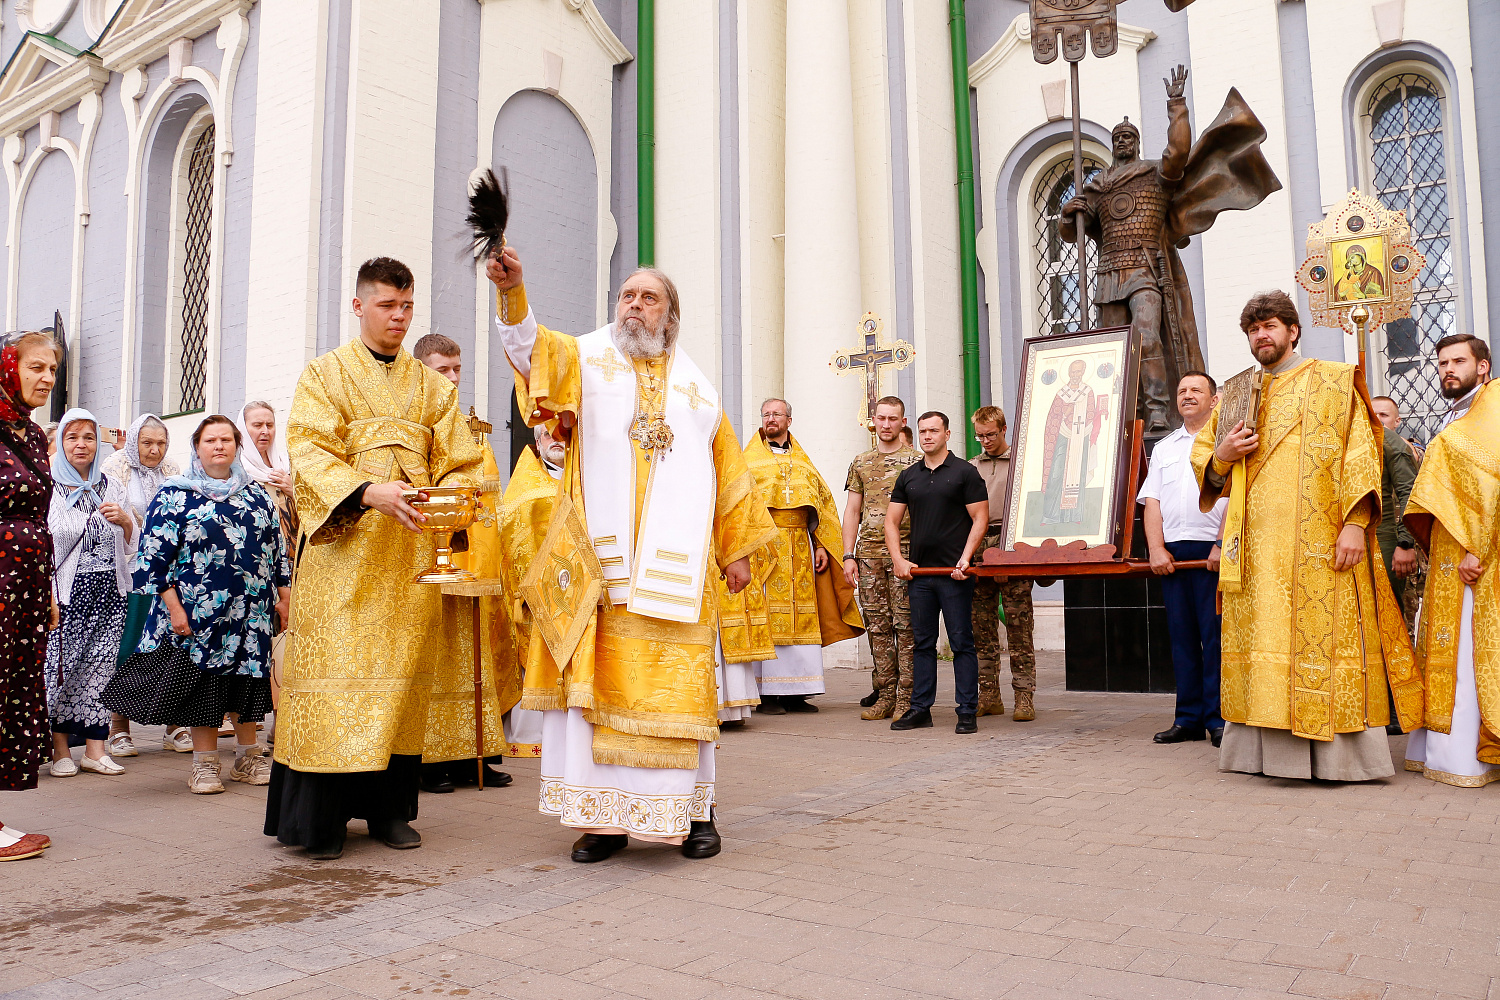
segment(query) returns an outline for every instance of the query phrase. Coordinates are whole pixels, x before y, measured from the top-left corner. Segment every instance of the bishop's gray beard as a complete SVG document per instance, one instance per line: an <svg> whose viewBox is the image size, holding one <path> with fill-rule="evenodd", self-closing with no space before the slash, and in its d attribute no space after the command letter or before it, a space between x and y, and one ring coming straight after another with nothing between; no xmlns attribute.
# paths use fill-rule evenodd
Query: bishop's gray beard
<svg viewBox="0 0 1500 1000"><path fill-rule="evenodd" d="M631 317L616 325L615 338L621 351L632 358L647 359L661 357L669 351L676 339L676 330L668 331L665 327L665 321L654 329L649 327L638 318Z"/></svg>

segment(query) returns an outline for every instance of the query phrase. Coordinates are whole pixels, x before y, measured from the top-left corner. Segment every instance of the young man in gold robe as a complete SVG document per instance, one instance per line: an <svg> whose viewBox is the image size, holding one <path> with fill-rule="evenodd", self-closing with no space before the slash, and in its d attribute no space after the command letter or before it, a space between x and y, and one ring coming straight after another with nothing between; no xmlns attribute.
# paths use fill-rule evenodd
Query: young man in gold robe
<svg viewBox="0 0 1500 1000"><path fill-rule="evenodd" d="M534 629L547 629L563 663L548 655L527 670L521 706L544 711L540 810L582 833L571 856L577 863L597 862L626 847L628 837L680 845L690 859L717 855L721 841L712 821L717 704L714 679L715 579L722 572L732 594L750 581L750 554L770 543L776 534L711 381L677 344L680 312L675 286L659 270L640 269L620 286L615 323L576 338L540 327L526 300L520 256L509 246L489 260L486 271L499 290L496 329L515 374L518 401L529 424L552 423L569 443L562 485L571 511L555 510L552 527L568 565L550 570L532 593ZM596 559L603 572L601 609L590 594Z"/></svg>
<svg viewBox="0 0 1500 1000"><path fill-rule="evenodd" d="M463 658L444 665L434 677L420 785L428 793L452 793L458 784L477 785L474 707L473 651ZM480 579L499 579L501 559L496 509L499 498L499 473L493 450L479 431L477 416L464 420L483 454L480 511L466 533L468 550L453 554L454 565L472 572ZM497 671L493 644L481 643L485 743L494 747L494 755L485 762L484 787L505 787L513 782L511 776L498 769L505 740L502 718L520 698L520 676ZM430 333L416 341L412 356L459 388L462 370L461 345L444 334ZM486 635L494 631L500 598L480 597L481 631Z"/></svg>
<svg viewBox="0 0 1500 1000"><path fill-rule="evenodd" d="M461 414L457 393L449 380L419 363L401 347L414 310L413 275L404 264L378 257L360 266L353 303L360 336L311 362L298 381L287 430L298 514L306 541L294 579L291 622L264 832L321 860L341 855L349 818L365 818L372 836L395 848L418 847L422 840L409 823L416 815L419 766L429 735L429 711L434 678L447 664L473 662L470 616L460 599L444 598L436 586L410 583L434 558L434 538L422 532L423 515L406 501L409 491L430 486L481 485L482 455ZM438 739L473 739L472 716L468 733L432 734Z"/></svg>
<svg viewBox="0 0 1500 1000"><path fill-rule="evenodd" d="M757 584L763 579L766 618L774 655L753 661L761 703L758 711L767 714L819 711L807 698L824 692L822 647L865 633L854 590L829 552L842 550L841 527L832 493L804 450L791 435L791 405L783 399L765 399L761 407L762 426L745 446L745 458L754 477L759 498L765 504L779 532L773 545L757 557L764 560L764 572L756 573ZM747 616L754 585L737 595L722 594L721 622L732 623ZM726 661L736 654L734 636L751 631L729 628L721 632Z"/></svg>
<svg viewBox="0 0 1500 1000"><path fill-rule="evenodd" d="M1381 427L1372 411L1362 377L1352 365L1302 358L1296 349L1301 330L1295 304L1280 291L1255 295L1242 310L1241 324L1258 365L1225 384L1220 403L1194 441L1191 457L1205 513L1222 496L1229 496L1219 573L1223 600L1221 710L1225 723L1219 769L1295 778L1366 780L1394 774L1385 728L1389 720L1387 680L1403 724L1412 725L1418 715L1421 692L1404 623L1378 558L1375 530L1381 518ZM1258 412L1225 427L1224 412L1250 396L1255 379L1261 380Z"/></svg>
<svg viewBox="0 0 1500 1000"><path fill-rule="evenodd" d="M1405 767L1440 782L1461 787L1478 787L1500 778L1500 607L1500 384L1482 381L1489 364L1488 346L1470 334L1458 334L1443 339L1437 346L1444 395L1470 403L1431 441L1406 507L1405 523L1430 555L1417 644L1417 662L1424 678L1425 698L1423 724L1408 736ZM1449 374L1454 368L1466 368L1469 384Z"/></svg>

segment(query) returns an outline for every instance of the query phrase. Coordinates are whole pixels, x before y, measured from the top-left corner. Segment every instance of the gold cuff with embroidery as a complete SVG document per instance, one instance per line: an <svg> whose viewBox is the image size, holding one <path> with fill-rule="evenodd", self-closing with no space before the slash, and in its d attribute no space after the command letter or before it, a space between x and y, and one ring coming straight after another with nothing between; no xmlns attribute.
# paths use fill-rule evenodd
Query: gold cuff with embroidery
<svg viewBox="0 0 1500 1000"><path fill-rule="evenodd" d="M500 320L504 325L511 326L519 324L525 317L528 311L528 304L524 284L497 293L497 312Z"/></svg>

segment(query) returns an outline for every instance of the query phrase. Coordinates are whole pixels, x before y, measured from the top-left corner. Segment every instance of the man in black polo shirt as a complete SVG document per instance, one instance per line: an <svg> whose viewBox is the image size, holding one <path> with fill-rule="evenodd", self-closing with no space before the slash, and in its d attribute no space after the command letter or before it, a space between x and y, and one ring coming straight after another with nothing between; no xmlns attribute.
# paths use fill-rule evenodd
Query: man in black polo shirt
<svg viewBox="0 0 1500 1000"><path fill-rule="evenodd" d="M958 722L954 731L961 734L977 733L978 666L972 632L971 617L975 578L964 575L971 556L984 535L989 521L987 484L974 466L949 452L949 422L946 414L930 410L918 419L917 436L925 460L908 467L896 480L887 510L885 537L896 577L910 581L908 592L914 643L912 707L890 726L894 731L932 726L931 710L936 694L936 647L940 612L946 626L954 658ZM901 554L899 528L910 508L910 561ZM950 576L930 575L913 577L913 567L954 567Z"/></svg>

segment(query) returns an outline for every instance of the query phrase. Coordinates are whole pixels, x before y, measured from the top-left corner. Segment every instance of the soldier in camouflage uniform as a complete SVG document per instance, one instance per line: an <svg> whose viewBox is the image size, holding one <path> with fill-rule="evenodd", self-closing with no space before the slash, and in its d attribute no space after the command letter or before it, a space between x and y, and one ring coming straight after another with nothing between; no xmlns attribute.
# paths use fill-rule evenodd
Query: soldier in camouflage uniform
<svg viewBox="0 0 1500 1000"><path fill-rule="evenodd" d="M868 722L902 715L911 705L913 643L906 583L895 576L884 540L884 522L891 492L898 474L921 458L921 454L902 441L900 432L905 422L904 405L898 397L883 397L875 406L877 448L857 456L851 464L845 486L848 495L842 524L844 545L843 564L846 579L857 584L860 604L875 665L872 676L876 699L860 716ZM905 555L909 526L903 521L901 539Z"/></svg>
<svg viewBox="0 0 1500 1000"><path fill-rule="evenodd" d="M1030 578L1000 581L993 577L980 576L976 579L972 617L974 639L979 666L979 715L1003 715L1005 710L999 683L1000 650L998 609L1002 602L1015 698L1014 721L1034 721L1035 661L1033 642L1034 619L1031 594L1033 582ZM1001 522L1010 468L1009 450L1005 442L1006 421L1002 410L986 405L973 414L974 431L984 450L972 461L987 484L991 523L977 551L1002 545Z"/></svg>

